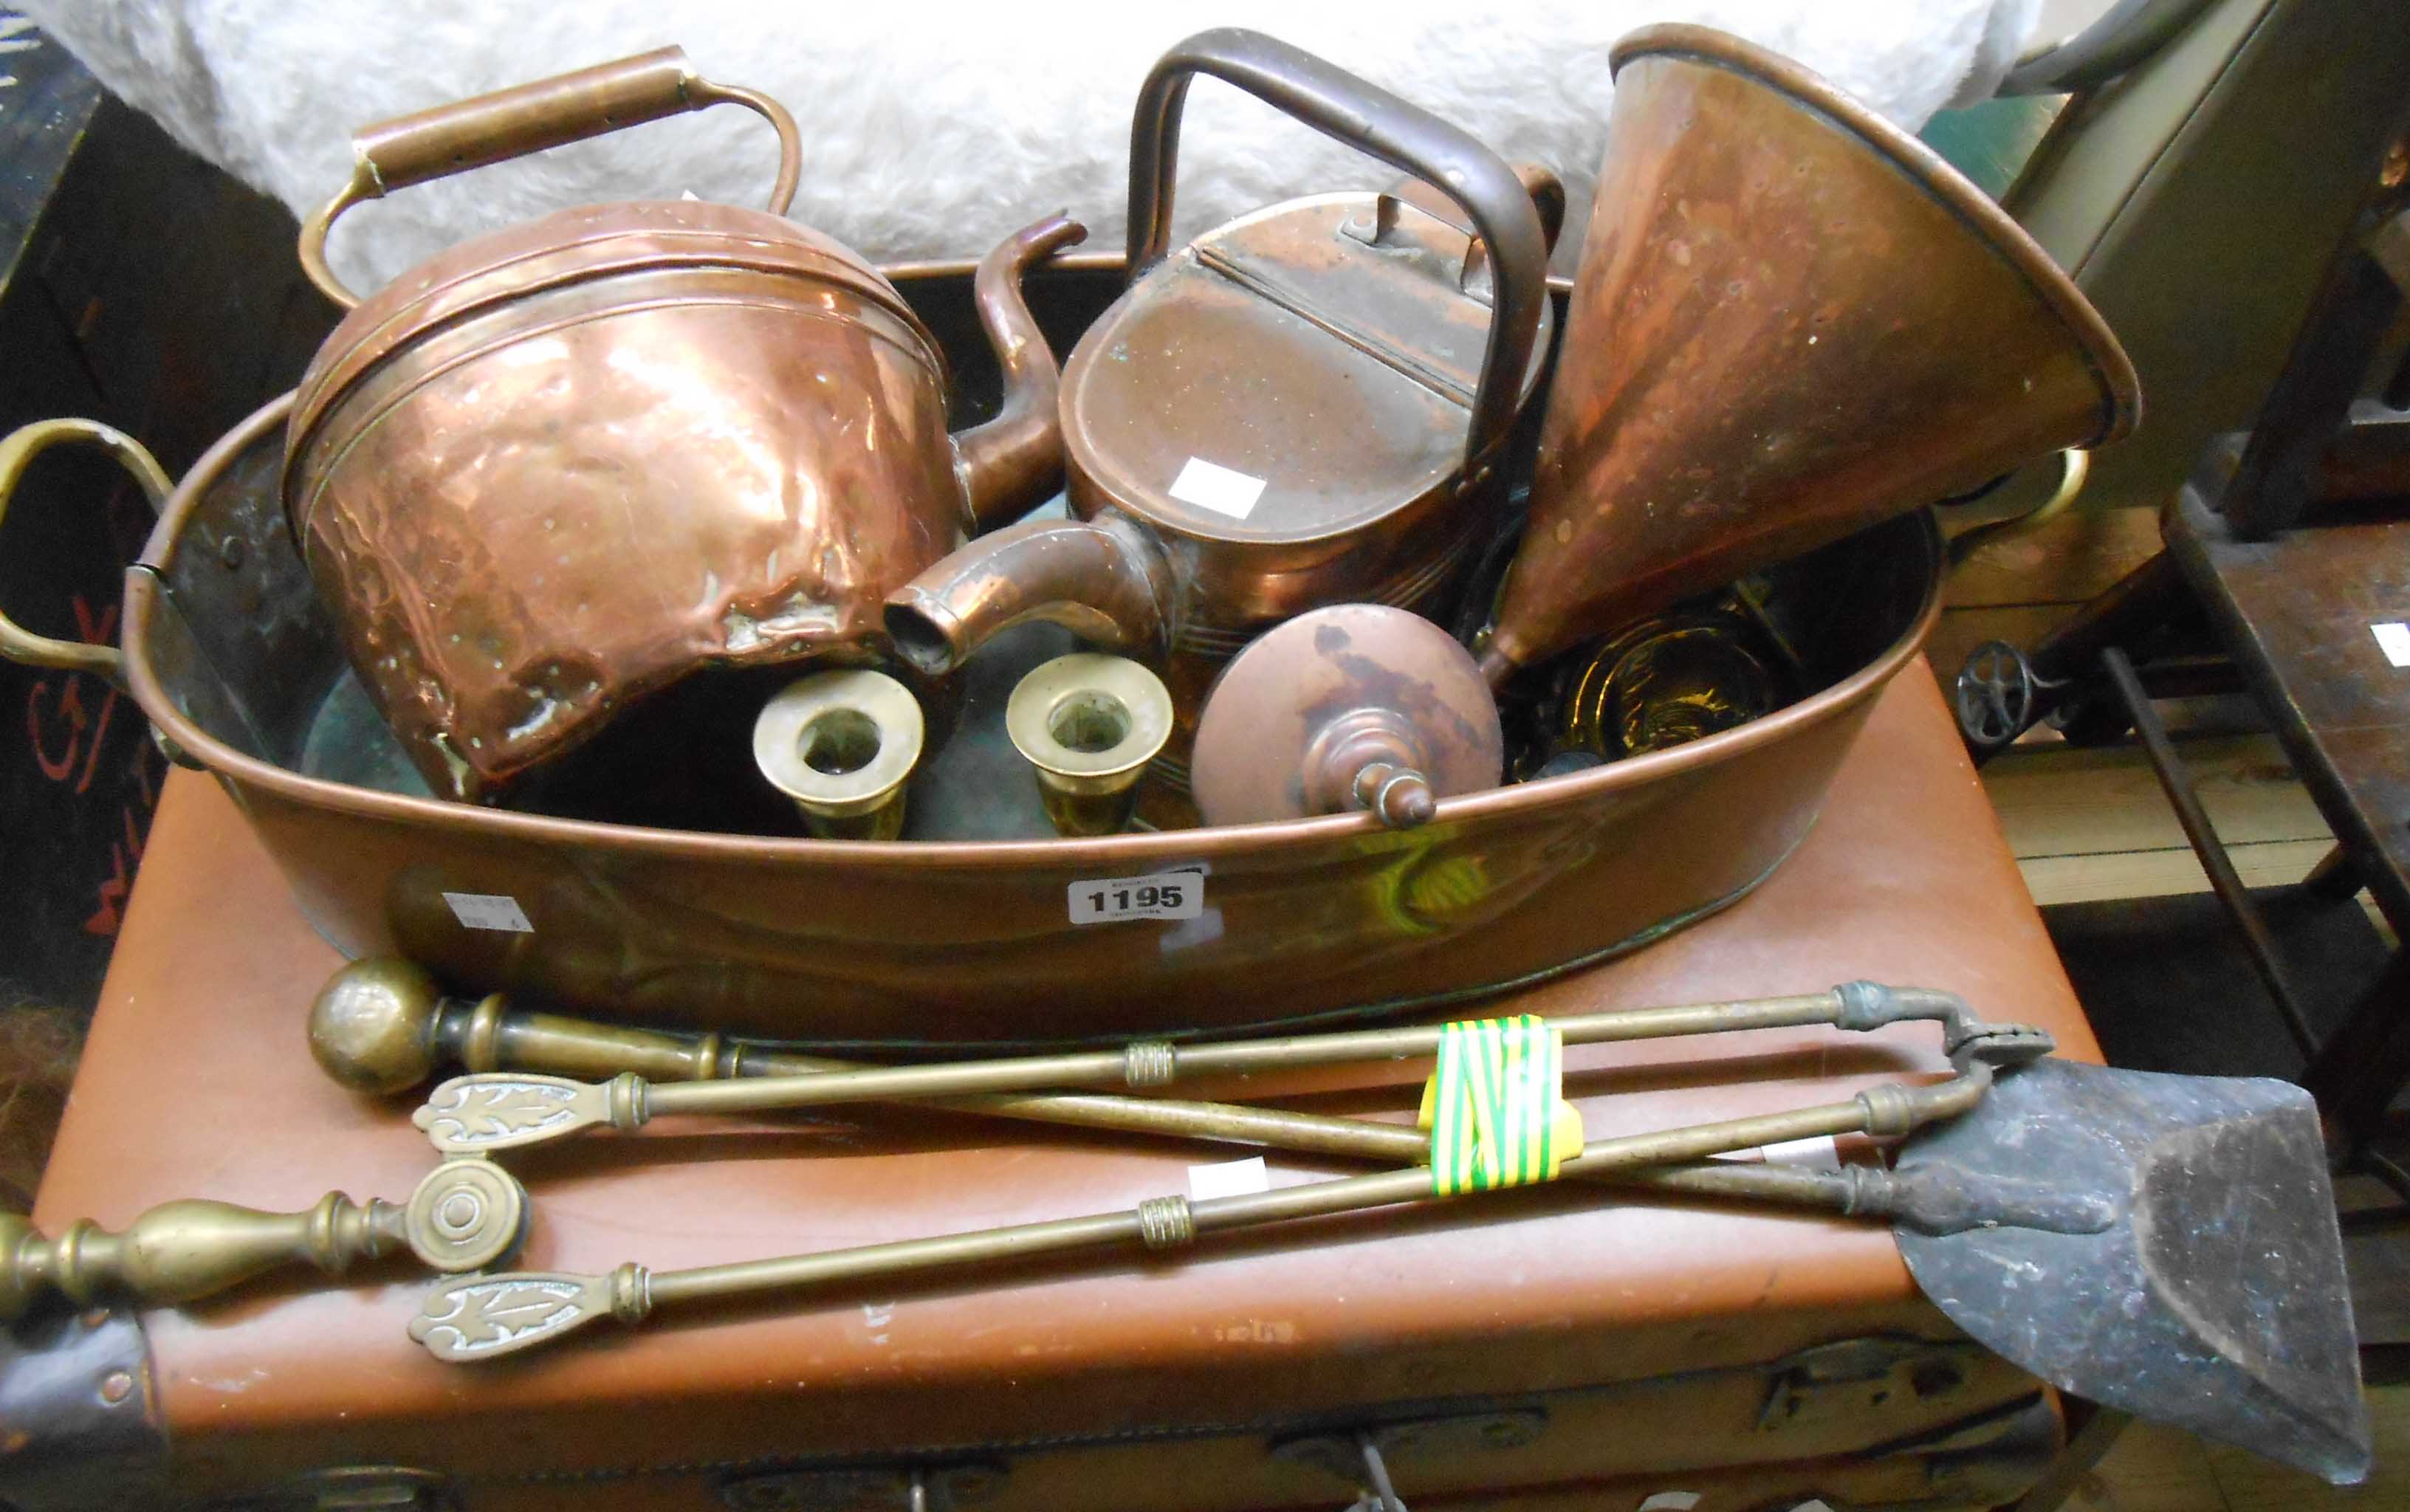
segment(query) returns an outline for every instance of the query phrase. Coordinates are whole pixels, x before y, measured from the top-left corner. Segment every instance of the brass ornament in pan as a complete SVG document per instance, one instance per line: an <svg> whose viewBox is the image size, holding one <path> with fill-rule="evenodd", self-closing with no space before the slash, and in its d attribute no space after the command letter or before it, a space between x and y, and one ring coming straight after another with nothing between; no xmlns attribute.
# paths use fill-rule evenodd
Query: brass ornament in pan
<svg viewBox="0 0 2410 1512"><path fill-rule="evenodd" d="M1172 699L1161 678L1136 660L1096 653L1073 653L1043 663L1024 676L1012 691L1006 711L1006 730L1016 749L1031 766L1048 816L1060 836L1084 836L1118 834L1129 827L1146 769L1170 736L1173 724Z"/></svg>
<svg viewBox="0 0 2410 1512"><path fill-rule="evenodd" d="M908 689L893 677L866 669L847 668L820 672L792 682L766 702L752 731L754 758L762 776L793 801L812 834L825 838L893 839L901 831L905 820L906 786L922 753L926 734L922 708Z"/></svg>

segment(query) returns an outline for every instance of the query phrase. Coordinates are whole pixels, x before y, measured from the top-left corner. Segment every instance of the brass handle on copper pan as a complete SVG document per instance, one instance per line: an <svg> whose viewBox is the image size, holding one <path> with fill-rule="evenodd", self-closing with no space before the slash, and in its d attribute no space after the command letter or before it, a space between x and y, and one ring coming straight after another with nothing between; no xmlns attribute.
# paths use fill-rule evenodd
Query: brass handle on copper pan
<svg viewBox="0 0 2410 1512"><path fill-rule="evenodd" d="M1169 242L1181 116L1189 83L1199 73L1226 81L1324 134L1429 183L1459 205L1487 246L1493 269L1492 322L1467 435L1464 481L1474 484L1515 424L1537 325L1546 301L1547 241L1531 194L1514 169L1472 136L1446 121L1285 42L1238 27L1198 33L1162 56L1142 85L1133 117L1127 267L1133 283L1166 254Z"/></svg>
<svg viewBox="0 0 2410 1512"><path fill-rule="evenodd" d="M2083 448L2068 448L2057 454L2062 474L2052 495L2040 505L2025 514L1971 527L1949 540L1947 551L1949 565L1954 568L1986 545L2040 529L2063 515L2081 494L2088 479L2090 450Z"/></svg>
<svg viewBox="0 0 2410 1512"><path fill-rule="evenodd" d="M365 126L354 133L352 179L302 224L298 252L305 274L331 300L347 310L360 301L327 268L324 247L334 220L353 205L404 187L719 104L738 104L762 116L779 136L781 161L767 209L782 215L791 202L800 175L801 144L795 123L783 106L754 91L715 83L699 77L681 49L674 46Z"/></svg>
<svg viewBox="0 0 2410 1512"><path fill-rule="evenodd" d="M86 443L109 452L135 478L156 513L173 487L158 462L138 442L111 427L87 419L61 418L29 423L0 440L0 521L4 516L24 472L37 455L57 444ZM61 640L30 632L0 612L0 656L28 665L95 674L126 690L122 651L111 646Z"/></svg>

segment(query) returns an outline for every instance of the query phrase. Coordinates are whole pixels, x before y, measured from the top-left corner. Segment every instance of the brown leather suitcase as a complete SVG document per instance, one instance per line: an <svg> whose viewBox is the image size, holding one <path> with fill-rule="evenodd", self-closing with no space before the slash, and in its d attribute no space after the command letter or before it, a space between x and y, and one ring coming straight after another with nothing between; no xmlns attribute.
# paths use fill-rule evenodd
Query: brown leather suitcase
<svg viewBox="0 0 2410 1512"><path fill-rule="evenodd" d="M23 1509L105 1505L533 1509L977 1506L999 1512L1343 1507L1363 1489L1359 1434L1380 1448L1398 1496L1416 1508L1699 1508L1995 1505L2015 1499L2062 1441L2056 1401L2041 1385L1961 1337L1916 1293L1887 1229L1840 1221L1619 1201L1570 1185L1204 1240L1169 1258L1117 1254L591 1330L575 1342L481 1367L439 1364L403 1333L428 1283L405 1268L361 1272L321 1288L287 1272L183 1311L51 1316L22 1332L4 1388L16 1423L0 1447L0 1494ZM171 780L35 1218L51 1235L85 1215L115 1228L160 1199L205 1195L283 1211L333 1189L399 1199L432 1162L408 1108L356 1099L321 1076L304 1048L303 1011L338 957L311 933L226 797L182 773ZM1648 949L1482 1010L1558 1012L1809 990L1857 977L1958 990L1984 1015L2042 1025L2078 1059L2098 1052L1929 677L1914 666L1885 693L1807 842L1754 896ZM657 1268L715 1263L1114 1209L1186 1187L1188 1168L1246 1153L882 1111L716 1126L675 1123L514 1154L536 1211L523 1269L598 1272L632 1258ZM1567 1083L1592 1136L1800 1104L1943 1064L1929 1025L1863 1037L1798 1029L1567 1050ZM1194 1096L1268 1098L1323 1112L1411 1113L1420 1064L1199 1084ZM1275 1184L1346 1169L1274 1155Z"/></svg>

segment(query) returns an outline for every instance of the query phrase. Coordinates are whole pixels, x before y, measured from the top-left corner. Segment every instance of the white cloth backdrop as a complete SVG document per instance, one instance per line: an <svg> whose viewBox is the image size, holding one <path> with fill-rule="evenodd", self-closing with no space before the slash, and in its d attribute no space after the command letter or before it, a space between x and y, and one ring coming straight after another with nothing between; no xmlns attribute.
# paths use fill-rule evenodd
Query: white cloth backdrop
<svg viewBox="0 0 2410 1512"><path fill-rule="evenodd" d="M1208 24L1255 26L1316 52L1466 126L1511 159L1537 159L1559 169L1581 207L1604 144L1614 39L1647 22L1686 19L1732 30L1796 58L1911 129L1939 108L1986 96L2031 27L2040 0L1393 0L1351 4L1227 0L1194 6L1076 3L777 4L770 0L15 0L112 89L162 122L181 142L303 212L347 176L352 126L676 41L708 77L769 92L795 113L806 153L793 215L880 260L977 253L1037 215L1066 207L1091 226L1093 245L1118 247L1123 237L1128 111L1144 71L1167 46ZM776 158L770 132L749 112L724 108L396 194L349 214L333 238L336 269L360 288L382 281L462 236L573 203L679 195L758 203ZM1383 182L1384 171L1213 80L1195 87L1183 137L1179 234L1296 193Z"/></svg>

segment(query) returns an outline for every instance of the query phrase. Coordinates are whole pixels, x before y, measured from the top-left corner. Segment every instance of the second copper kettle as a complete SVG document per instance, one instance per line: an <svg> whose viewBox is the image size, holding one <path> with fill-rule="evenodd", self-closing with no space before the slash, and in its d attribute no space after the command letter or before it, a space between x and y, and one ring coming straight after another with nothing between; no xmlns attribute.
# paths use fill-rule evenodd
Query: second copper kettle
<svg viewBox="0 0 2410 1512"><path fill-rule="evenodd" d="M764 96L703 80L674 48L365 128L354 138L356 176L303 230L303 265L331 298L353 302L323 260L327 227L350 203L470 167L722 102L751 108L777 128L784 156L770 211L678 200L586 206L468 241L426 262L354 309L318 353L298 391L283 482L288 520L362 680L431 789L446 797L485 799L596 733L621 708L705 667L880 657L882 600L980 528L1010 519L1051 493L1061 472L1054 362L1016 289L1021 270L1083 234L1060 216L1038 223L996 249L980 268L978 302L1008 382L1002 415L955 438L946 434L947 372L936 342L889 281L850 249L784 218L801 151L791 118Z"/></svg>
<svg viewBox="0 0 2410 1512"><path fill-rule="evenodd" d="M1094 643L1165 663L1178 724L1154 772L1174 801L1147 808L1159 821L1183 821L1186 758L1199 706L1217 669L1268 627L1317 605L1357 601L1422 609L1444 603L1498 516L1497 472L1546 348L1547 234L1540 206L1561 195L1545 173L1531 183L1465 132L1319 59L1260 34L1227 28L1195 36L1162 57L1141 88L1132 130L1128 290L1082 337L1063 376L1064 428L1072 522L1036 521L997 532L927 572L893 597L888 621L899 653L931 674L951 669L1002 628L1036 618L1065 624ZM1217 77L1420 181L1387 192L1313 195L1246 214L1174 251L1169 243L1180 111L1195 75Z"/></svg>

